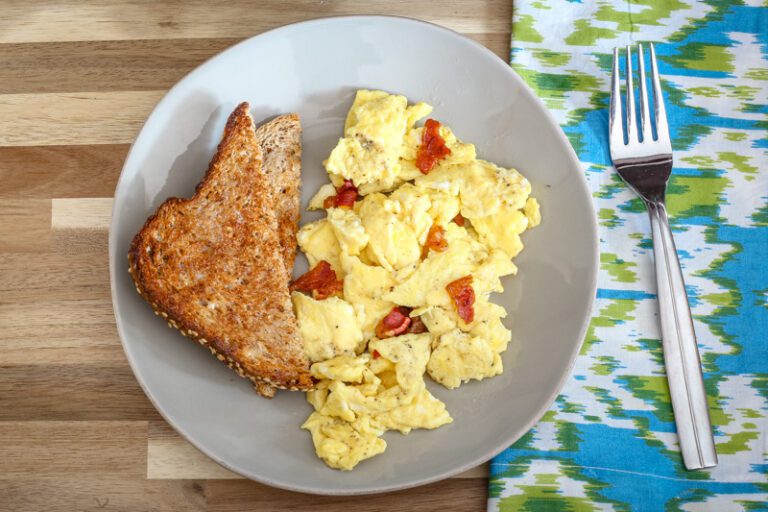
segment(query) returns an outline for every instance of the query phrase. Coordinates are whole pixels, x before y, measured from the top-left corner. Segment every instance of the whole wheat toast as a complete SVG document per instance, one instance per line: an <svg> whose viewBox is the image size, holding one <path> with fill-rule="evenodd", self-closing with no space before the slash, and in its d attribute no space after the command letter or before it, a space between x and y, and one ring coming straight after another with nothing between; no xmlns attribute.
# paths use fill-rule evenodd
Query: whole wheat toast
<svg viewBox="0 0 768 512"><path fill-rule="evenodd" d="M262 169L262 156L247 103L241 103L230 116L221 141L205 176L190 199L171 198L163 203L134 238L129 251L129 270L139 292L170 325L203 345L242 376L251 380L258 388L311 389L312 382L288 291L288 276L278 235L272 188Z"/></svg>
<svg viewBox="0 0 768 512"><path fill-rule="evenodd" d="M263 154L263 169L268 181L272 185L274 208L277 218L278 234L286 270L290 277L294 264L297 246L296 234L298 229L300 213L301 138L301 126L298 114L293 113L280 116L256 128L256 137Z"/></svg>
<svg viewBox="0 0 768 512"><path fill-rule="evenodd" d="M301 134L300 120L298 114L293 113L280 116L256 128L256 136L263 155L263 169L268 181L272 186L272 194L277 221L278 236L283 254L284 264L290 278L294 264L297 246L296 233L298 229L300 214ZM259 382L254 385L257 392L267 398L272 398L277 390L265 382Z"/></svg>

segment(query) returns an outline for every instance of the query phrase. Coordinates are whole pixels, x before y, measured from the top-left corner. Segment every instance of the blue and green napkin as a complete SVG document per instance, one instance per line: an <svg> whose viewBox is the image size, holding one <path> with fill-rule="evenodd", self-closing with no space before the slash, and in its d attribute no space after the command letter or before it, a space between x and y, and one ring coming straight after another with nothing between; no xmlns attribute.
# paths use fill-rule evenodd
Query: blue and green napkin
<svg viewBox="0 0 768 512"><path fill-rule="evenodd" d="M534 429L492 461L488 511L715 511L768 510L768 182L768 3L764 0L725 1L669 0L515 0L510 63L555 115L574 146L592 191L600 228L600 276L592 322L570 378L554 404ZM717 468L686 472L679 451L661 351L650 226L644 206L617 176L610 162L607 135L607 115L613 47L639 43L655 42L673 141L675 165L668 191L668 206L694 315L719 459Z"/></svg>

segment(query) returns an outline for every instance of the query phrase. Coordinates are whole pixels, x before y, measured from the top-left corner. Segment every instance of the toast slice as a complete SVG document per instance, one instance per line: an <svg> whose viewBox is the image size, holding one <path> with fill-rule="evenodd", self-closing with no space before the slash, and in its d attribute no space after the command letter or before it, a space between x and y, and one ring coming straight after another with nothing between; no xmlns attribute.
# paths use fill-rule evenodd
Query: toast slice
<svg viewBox="0 0 768 512"><path fill-rule="evenodd" d="M230 116L221 141L205 176L190 199L171 198L164 202L134 238L129 251L129 270L139 292L170 325L208 348L220 360L225 362L241 376L249 379L257 386L296 390L310 389L313 385L288 290L289 277L279 240L271 186L262 170L262 154L247 103L241 103Z"/></svg>
<svg viewBox="0 0 768 512"><path fill-rule="evenodd" d="M263 154L263 169L268 181L272 185L274 208L276 213L278 234L286 270L290 278L293 269L297 246L296 234L298 230L300 214L301 137L301 127L299 115L294 113L280 116L258 127L256 131L256 137Z"/></svg>
<svg viewBox="0 0 768 512"><path fill-rule="evenodd" d="M256 137L263 154L263 169L268 181L272 186L272 194L277 221L278 236L283 254L284 264L290 278L294 264L297 246L296 234L298 229L300 214L301 135L300 117L294 113L280 116L256 128ZM256 391L265 398L273 398L276 392L275 387L260 381L255 386Z"/></svg>

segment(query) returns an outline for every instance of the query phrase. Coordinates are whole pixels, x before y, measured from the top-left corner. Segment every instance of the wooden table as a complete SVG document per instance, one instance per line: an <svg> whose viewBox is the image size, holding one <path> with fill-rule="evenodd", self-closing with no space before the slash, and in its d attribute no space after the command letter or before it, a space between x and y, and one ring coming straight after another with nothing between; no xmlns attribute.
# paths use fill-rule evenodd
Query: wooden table
<svg viewBox="0 0 768 512"><path fill-rule="evenodd" d="M107 237L112 195L128 148L155 104L175 82L200 63L242 39L287 23L329 15L375 13L418 17L457 30L485 44L507 60L512 0L446 0L426 2L287 1L163 2L70 2L5 0L0 5L0 510L51 511L130 510L315 510L460 511L485 510L487 467L483 466L456 478L421 488L379 496L338 498L316 497L274 489L237 477L212 462L181 438L161 418L140 389L126 361L114 325L108 277Z"/></svg>

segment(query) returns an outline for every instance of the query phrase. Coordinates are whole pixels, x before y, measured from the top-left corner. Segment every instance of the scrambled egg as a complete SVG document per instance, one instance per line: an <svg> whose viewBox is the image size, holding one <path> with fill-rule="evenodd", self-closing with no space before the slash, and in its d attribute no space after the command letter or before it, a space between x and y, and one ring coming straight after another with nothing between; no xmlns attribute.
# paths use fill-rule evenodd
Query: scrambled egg
<svg viewBox="0 0 768 512"><path fill-rule="evenodd" d="M499 353L492 350L491 345L484 339L480 337L474 337L458 329L454 329L440 336L435 344L427 368L429 374L434 380L450 389L456 388L463 382L473 379L481 380L487 377L492 377L502 372L502 363Z"/></svg>
<svg viewBox="0 0 768 512"><path fill-rule="evenodd" d="M302 336L307 356L312 362L325 360L343 354L353 354L356 349L363 339L362 330L358 324L354 308L349 302L333 296L323 300L318 300L298 292L292 292L292 299L297 317L300 335Z"/></svg>
<svg viewBox="0 0 768 512"><path fill-rule="evenodd" d="M383 299L384 294L396 284L392 274L382 267L363 263L358 257L342 255L342 264L345 275L343 283L343 294L345 298L355 309L358 323L362 331L364 339L368 340L374 337L375 328L379 321L391 311L395 304Z"/></svg>
<svg viewBox="0 0 768 512"><path fill-rule="evenodd" d="M506 310L488 299L491 293L504 291L500 277L517 274L512 260L523 248L520 234L542 222L538 201L531 197L531 184L518 172L477 158L475 146L461 141L449 127L439 125L437 132L450 152L437 160L426 175L420 169L419 159L425 127L415 125L433 111L425 102L409 106L406 97L361 89L356 96L345 123L343 136L324 163L331 183L322 186L310 203L310 209L327 209L327 218L302 226L297 240L311 267L327 260L344 286L340 295L319 300L295 291L291 296L317 387L306 395L314 411L302 426L310 432L318 455L331 467L349 471L357 464L386 450L383 433L391 429L406 434L415 428L435 429L452 421L445 405L427 390L425 375L451 390L469 381L493 377L503 372L502 356L512 336L503 323ZM461 314L445 286L470 275L474 300L471 317ZM424 328L379 339L392 333L376 330L395 307ZM346 180L357 188L358 198L353 206L324 206ZM444 246L429 241L435 228L440 233Z"/></svg>
<svg viewBox="0 0 768 512"><path fill-rule="evenodd" d="M396 304L416 308L427 307L437 305L450 306L451 299L446 290L446 285L464 276L472 274L479 264L485 260L488 254L486 248L480 243L471 237L466 229L452 223L445 226L445 238L448 243L447 249L442 252L430 251L427 257L421 262L410 276L392 289L384 298Z"/></svg>
<svg viewBox="0 0 768 512"><path fill-rule="evenodd" d="M369 343L369 348L376 358L367 353L357 357L341 356L312 365L312 375L319 380L315 390L308 392L308 399L315 409L303 426L311 432L317 452L331 467L349 470L362 460L382 452L387 444L380 437L386 430L397 430L407 435L413 428L436 428L452 421L443 403L435 398L426 388L423 376L430 357L431 336L427 334L409 334L382 340L374 340Z"/></svg>
<svg viewBox="0 0 768 512"><path fill-rule="evenodd" d="M338 275L343 275L340 259L341 250L339 242L334 233L331 223L326 219L322 219L303 226L297 233L297 239L298 245L306 256L310 267L314 267L320 261L327 261L333 268Z"/></svg>

